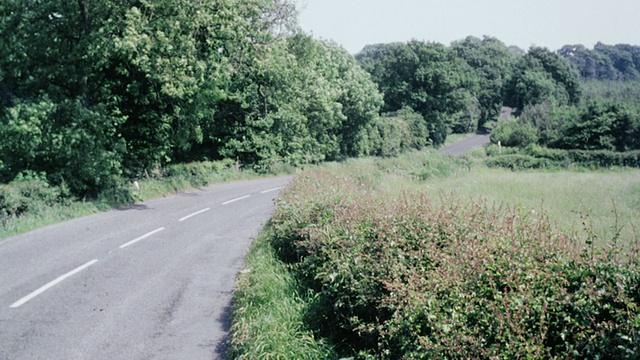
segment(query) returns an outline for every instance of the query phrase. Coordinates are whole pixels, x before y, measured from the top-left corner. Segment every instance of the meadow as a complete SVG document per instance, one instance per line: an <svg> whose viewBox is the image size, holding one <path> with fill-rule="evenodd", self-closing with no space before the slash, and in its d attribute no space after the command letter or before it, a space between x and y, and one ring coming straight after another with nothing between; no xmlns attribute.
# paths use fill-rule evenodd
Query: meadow
<svg viewBox="0 0 640 360"><path fill-rule="evenodd" d="M236 294L231 356L241 359L288 358L420 359L441 358L634 358L640 343L640 298L636 219L640 204L640 172L636 170L514 171L484 167L481 153L461 158L452 158L430 151L409 153L397 158L351 160L310 169L300 173L278 202L275 216L251 251Z"/></svg>

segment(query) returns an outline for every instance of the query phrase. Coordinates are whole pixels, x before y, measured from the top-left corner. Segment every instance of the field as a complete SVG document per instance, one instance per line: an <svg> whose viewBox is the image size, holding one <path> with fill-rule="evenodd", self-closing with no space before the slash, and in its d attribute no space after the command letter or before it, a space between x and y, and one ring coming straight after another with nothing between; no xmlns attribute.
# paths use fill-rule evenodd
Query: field
<svg viewBox="0 0 640 360"><path fill-rule="evenodd" d="M620 231L620 239L627 243L635 242L640 224L638 216L640 209L640 170L581 172L564 171L550 172L515 172L499 169L474 168L471 172L458 174L455 178L437 179L424 184L425 191L433 197L442 192L453 192L463 198L476 201L482 199L496 206L513 205L529 211L545 211L553 224L568 233L579 232L582 236L593 235L603 244L609 241Z"/></svg>
<svg viewBox="0 0 640 360"><path fill-rule="evenodd" d="M521 172L486 168L474 157L454 159L428 152L414 153L391 159L359 159L303 171L277 204L277 213L249 255L237 292L232 350L236 359L277 358L283 353L296 358L415 359L442 358L581 358L586 357L633 358L639 350L640 300L636 215L640 209L640 172L636 170Z"/></svg>

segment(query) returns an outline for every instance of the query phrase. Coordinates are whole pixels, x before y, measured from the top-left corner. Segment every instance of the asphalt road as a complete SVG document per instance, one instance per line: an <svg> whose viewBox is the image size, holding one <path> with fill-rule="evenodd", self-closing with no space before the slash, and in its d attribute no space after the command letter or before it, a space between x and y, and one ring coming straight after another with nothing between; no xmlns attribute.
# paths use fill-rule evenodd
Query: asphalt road
<svg viewBox="0 0 640 360"><path fill-rule="evenodd" d="M243 264L244 257L252 241L272 214L274 197L291 178L274 178L221 185L139 204L127 209L111 211L47 227L19 236L0 241L0 359L216 359L222 357L224 340L228 333L229 315L235 279Z"/></svg>
<svg viewBox="0 0 640 360"><path fill-rule="evenodd" d="M439 149L438 152L442 154L446 154L456 156L462 155L466 153L474 148L481 146L490 142L490 135L480 134L461 141L446 147Z"/></svg>

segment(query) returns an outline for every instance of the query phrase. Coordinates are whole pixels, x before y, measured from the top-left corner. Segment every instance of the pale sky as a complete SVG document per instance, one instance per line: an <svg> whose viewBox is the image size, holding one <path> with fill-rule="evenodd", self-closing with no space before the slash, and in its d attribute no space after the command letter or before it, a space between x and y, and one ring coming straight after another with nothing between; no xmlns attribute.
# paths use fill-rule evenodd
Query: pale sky
<svg viewBox="0 0 640 360"><path fill-rule="evenodd" d="M591 49L598 41L612 45L620 43L640 45L640 0L297 0L299 12L299 23L303 30L317 38L334 40L353 54L358 53L366 44L397 42L404 42L413 39L438 42L446 45L470 35L480 38L484 35L496 37L507 45L515 45L525 50L533 45L546 47L555 51L567 44L582 44Z"/></svg>

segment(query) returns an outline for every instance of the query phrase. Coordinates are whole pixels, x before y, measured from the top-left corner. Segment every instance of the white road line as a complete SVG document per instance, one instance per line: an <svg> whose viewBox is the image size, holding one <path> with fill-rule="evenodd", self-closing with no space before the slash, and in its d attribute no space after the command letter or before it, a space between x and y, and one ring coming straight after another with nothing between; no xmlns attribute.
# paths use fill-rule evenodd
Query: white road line
<svg viewBox="0 0 640 360"><path fill-rule="evenodd" d="M283 187L278 187L276 188L270 189L262 191L261 194L265 194L271 192L277 191L283 189Z"/></svg>
<svg viewBox="0 0 640 360"><path fill-rule="evenodd" d="M245 199L250 197L252 195L247 195L242 197L241 197L222 203L222 205L227 205L231 203Z"/></svg>
<svg viewBox="0 0 640 360"><path fill-rule="evenodd" d="M19 300L10 306L12 308L16 308L21 306L32 299L69 277L81 271L98 262L98 260L94 259L79 267L63 275L41 287L28 295Z"/></svg>
<svg viewBox="0 0 640 360"><path fill-rule="evenodd" d="M180 222L184 221L190 218L198 215L208 211L212 209L209 208L207 208L202 210L186 216L178 220Z"/></svg>
<svg viewBox="0 0 640 360"><path fill-rule="evenodd" d="M131 245L137 242L155 234L164 230L166 228L162 227L158 229L157 229L139 237L126 243L119 246L120 249L122 249Z"/></svg>

